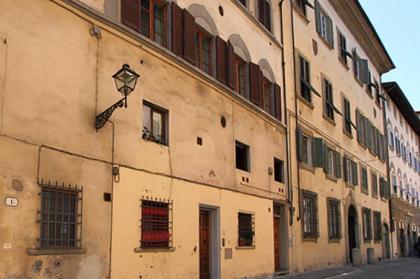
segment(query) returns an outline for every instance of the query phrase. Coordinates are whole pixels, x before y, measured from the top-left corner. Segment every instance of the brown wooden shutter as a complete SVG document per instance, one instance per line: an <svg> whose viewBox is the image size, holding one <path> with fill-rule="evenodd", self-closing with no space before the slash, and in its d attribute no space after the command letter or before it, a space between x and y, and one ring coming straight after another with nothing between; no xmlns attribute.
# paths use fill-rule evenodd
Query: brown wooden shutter
<svg viewBox="0 0 420 279"><path fill-rule="evenodd" d="M193 16L185 9L183 11L183 55L185 59L193 64L195 64L195 20Z"/></svg>
<svg viewBox="0 0 420 279"><path fill-rule="evenodd" d="M227 85L231 88L233 89L234 87L234 82L235 70L234 59L235 55L233 45L229 42L228 41L227 48L227 66L226 64L227 70Z"/></svg>
<svg viewBox="0 0 420 279"><path fill-rule="evenodd" d="M274 84L275 104L275 117L279 120L281 121L282 119L282 111L281 94L281 88L278 84Z"/></svg>
<svg viewBox="0 0 420 279"><path fill-rule="evenodd" d="M171 7L171 11L172 15L171 19L172 33L172 51L179 56L183 56L183 37L182 30L183 32L182 23L182 9L174 2L172 2Z"/></svg>
<svg viewBox="0 0 420 279"><path fill-rule="evenodd" d="M259 66L258 65L251 62L249 63L250 81L250 91L251 101L255 104L259 106L262 106L262 73Z"/></svg>
<svg viewBox="0 0 420 279"><path fill-rule="evenodd" d="M226 68L227 60L227 44L224 40L217 36L216 39L216 58L217 66L216 64L217 70L217 79L224 84L227 84L227 66Z"/></svg>
<svg viewBox="0 0 420 279"><path fill-rule="evenodd" d="M136 0L122 0L121 3L121 17L122 23L134 29L139 32L140 26L140 1Z"/></svg>

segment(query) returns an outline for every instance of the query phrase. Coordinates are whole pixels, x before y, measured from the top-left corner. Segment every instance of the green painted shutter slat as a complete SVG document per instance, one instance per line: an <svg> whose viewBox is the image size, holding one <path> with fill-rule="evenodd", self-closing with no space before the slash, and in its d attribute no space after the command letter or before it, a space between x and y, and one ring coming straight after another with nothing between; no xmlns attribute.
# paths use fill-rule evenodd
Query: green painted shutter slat
<svg viewBox="0 0 420 279"><path fill-rule="evenodd" d="M343 156L343 177L345 182L348 182L348 175L347 164L347 160L346 156Z"/></svg>
<svg viewBox="0 0 420 279"><path fill-rule="evenodd" d="M313 160L313 166L316 167L324 167L324 142L322 138L313 138L312 140L314 153Z"/></svg>
<svg viewBox="0 0 420 279"><path fill-rule="evenodd" d="M354 186L357 186L358 184L358 170L357 163L353 162L351 162L352 164L352 169L354 182Z"/></svg>
<svg viewBox="0 0 420 279"><path fill-rule="evenodd" d="M302 161L302 143L303 145L302 136L302 130L299 128L297 128L296 131L296 142L297 146L296 149L299 162L300 161Z"/></svg>
<svg viewBox="0 0 420 279"><path fill-rule="evenodd" d="M334 37L333 26L332 19L329 17L327 17L327 39L329 44L333 49L334 47Z"/></svg>
<svg viewBox="0 0 420 279"><path fill-rule="evenodd" d="M335 176L336 178L340 178L342 177L341 172L341 157L339 152L334 152L335 160Z"/></svg>
<svg viewBox="0 0 420 279"><path fill-rule="evenodd" d="M328 173L328 153L329 149L326 143L324 143L323 152L323 169L325 173Z"/></svg>
<svg viewBox="0 0 420 279"><path fill-rule="evenodd" d="M316 29L318 33L321 33L320 16L320 6L318 1L316 0L315 1L315 11L316 25Z"/></svg>

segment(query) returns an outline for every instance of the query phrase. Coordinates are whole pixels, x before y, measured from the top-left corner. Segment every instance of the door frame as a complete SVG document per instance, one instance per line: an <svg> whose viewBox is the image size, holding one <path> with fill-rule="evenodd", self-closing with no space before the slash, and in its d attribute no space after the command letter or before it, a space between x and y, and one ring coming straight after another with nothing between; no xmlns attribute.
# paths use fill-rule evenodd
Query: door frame
<svg viewBox="0 0 420 279"><path fill-rule="evenodd" d="M360 238L359 231L359 214L357 208L357 206L352 203L351 202L347 208L346 215L346 225L347 239L346 243L347 249L347 255L348 263L352 263L353 260L351 254L352 252L350 246L350 232L349 223L350 211L352 207L354 210L354 225L353 223L354 229L354 236L355 248L360 248L360 241L359 236Z"/></svg>
<svg viewBox="0 0 420 279"><path fill-rule="evenodd" d="M279 242L280 246L279 253L279 258L280 272L284 272L289 270L289 237L288 233L289 225L289 217L288 213L289 205L283 201L279 200L273 200L273 219L275 218L274 213L274 206L278 206L280 208L279 227ZM274 234L273 236L273 242L274 240ZM275 265L274 268L275 271Z"/></svg>
<svg viewBox="0 0 420 279"><path fill-rule="evenodd" d="M211 279L220 279L221 277L220 251L220 209L218 206L214 206L206 204L201 204L200 202L198 210L198 217L197 219L199 223L199 216L201 210L205 210L210 212L210 243L211 241L210 248L210 261ZM198 252L198 260L200 256ZM198 242L200 241L198 238ZM199 242L198 245L199 248Z"/></svg>

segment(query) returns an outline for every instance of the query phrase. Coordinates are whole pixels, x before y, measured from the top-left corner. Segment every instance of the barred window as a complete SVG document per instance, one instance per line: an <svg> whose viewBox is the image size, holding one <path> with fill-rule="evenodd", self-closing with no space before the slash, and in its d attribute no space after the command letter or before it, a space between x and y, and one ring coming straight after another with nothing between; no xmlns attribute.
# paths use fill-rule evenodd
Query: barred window
<svg viewBox="0 0 420 279"><path fill-rule="evenodd" d="M148 200L141 200L141 208L141 239L140 248L168 248L172 247L172 224L171 220L172 204L171 202L167 202Z"/></svg>
<svg viewBox="0 0 420 279"><path fill-rule="evenodd" d="M55 185L45 184L42 181L41 186L40 233L39 248L44 249L77 249L81 248L82 193L82 189L75 188Z"/></svg>
<svg viewBox="0 0 420 279"><path fill-rule="evenodd" d="M254 246L254 215L250 213L238 213L238 246L241 247L250 247Z"/></svg>
<svg viewBox="0 0 420 279"><path fill-rule="evenodd" d="M311 238L318 237L318 215L317 198L317 194L312 192L305 191L302 193L303 199L303 237L306 238Z"/></svg>
<svg viewBox="0 0 420 279"><path fill-rule="evenodd" d="M365 241L371 241L372 239L372 223L371 210L367 208L362 208L363 229L363 237Z"/></svg>
<svg viewBox="0 0 420 279"><path fill-rule="evenodd" d="M382 239L381 222L381 213L377 211L375 211L373 212L374 230L374 241L381 241Z"/></svg>
<svg viewBox="0 0 420 279"><path fill-rule="evenodd" d="M328 216L328 226L329 238L332 240L336 240L340 239L342 235L341 232L341 214L340 203L339 201L335 199L330 198L327 200Z"/></svg>

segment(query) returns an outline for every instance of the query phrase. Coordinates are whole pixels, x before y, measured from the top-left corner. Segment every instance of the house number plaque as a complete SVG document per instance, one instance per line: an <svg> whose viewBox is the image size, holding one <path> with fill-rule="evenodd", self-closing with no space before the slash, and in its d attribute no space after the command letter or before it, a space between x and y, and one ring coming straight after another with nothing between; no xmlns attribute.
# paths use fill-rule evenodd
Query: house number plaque
<svg viewBox="0 0 420 279"><path fill-rule="evenodd" d="M5 200L5 202L6 206L15 207L17 207L19 203L19 201L15 198L11 197L7 197Z"/></svg>

